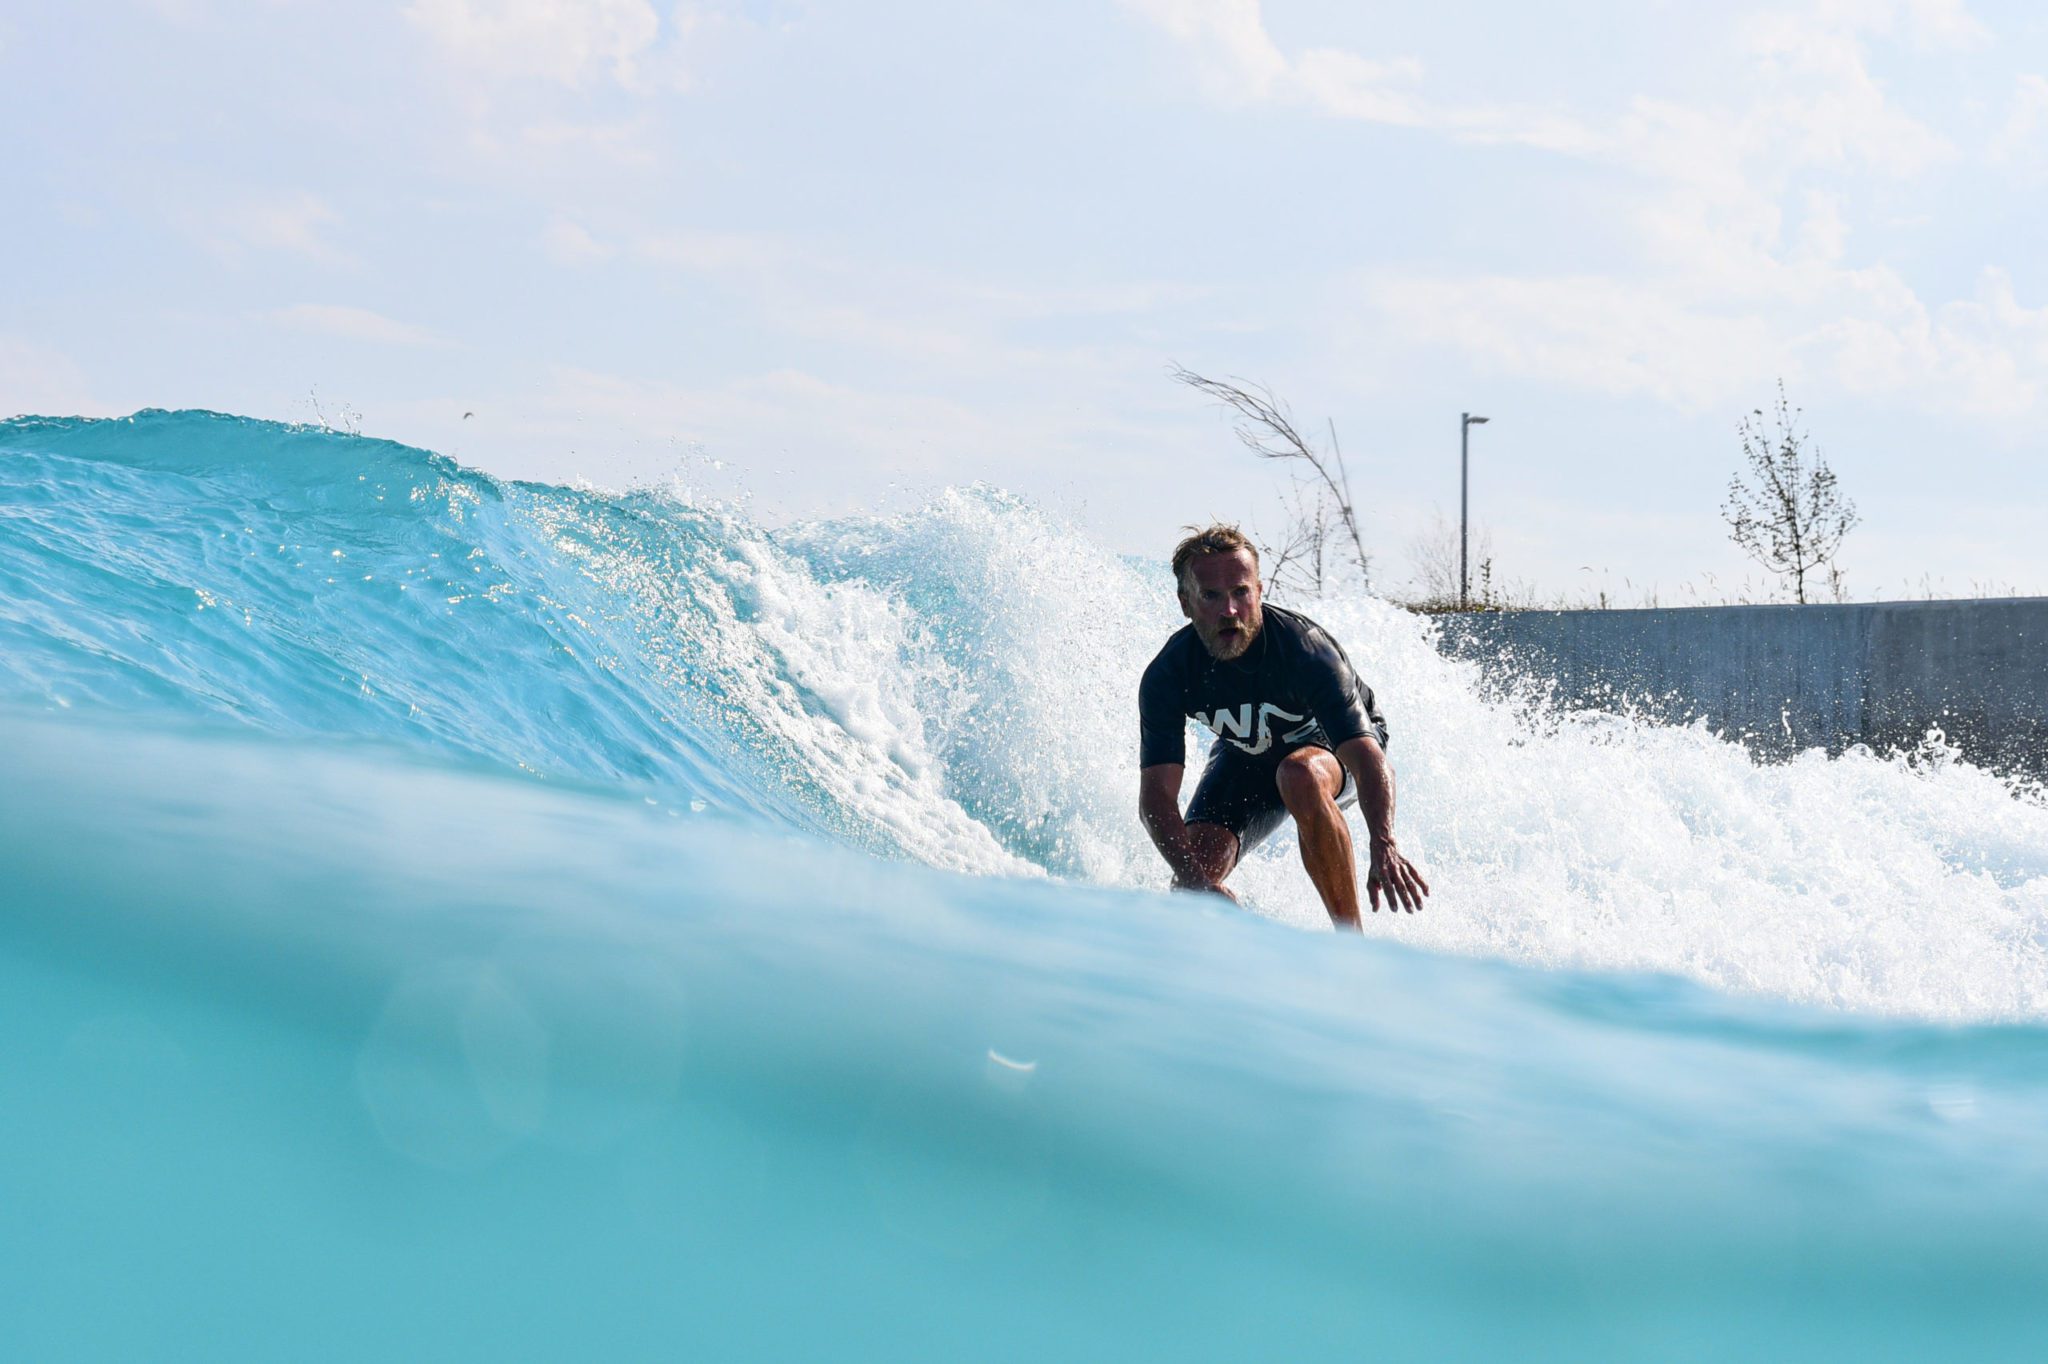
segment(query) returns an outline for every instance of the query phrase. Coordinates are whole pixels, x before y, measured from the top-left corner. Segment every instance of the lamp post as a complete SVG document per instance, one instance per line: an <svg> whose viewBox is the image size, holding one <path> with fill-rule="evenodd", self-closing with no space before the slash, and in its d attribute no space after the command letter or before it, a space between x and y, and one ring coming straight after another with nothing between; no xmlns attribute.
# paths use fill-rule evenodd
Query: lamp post
<svg viewBox="0 0 2048 1364"><path fill-rule="evenodd" d="M1460 609L1467 608L1469 600L1468 548L1469 538L1469 429L1471 425L1487 423L1490 419L1485 416L1475 416L1468 412L1461 416L1461 508L1460 531Z"/></svg>

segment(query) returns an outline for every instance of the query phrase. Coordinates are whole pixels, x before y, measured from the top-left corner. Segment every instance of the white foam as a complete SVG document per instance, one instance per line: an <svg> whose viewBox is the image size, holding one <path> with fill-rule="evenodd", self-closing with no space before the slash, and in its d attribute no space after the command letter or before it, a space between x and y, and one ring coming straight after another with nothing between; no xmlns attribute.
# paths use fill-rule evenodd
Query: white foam
<svg viewBox="0 0 2048 1364"><path fill-rule="evenodd" d="M1150 847L1134 840L1135 678L1166 632L1179 623L1169 598L1146 593L1132 567L1027 506L996 493L951 490L917 513L888 523L808 528L790 539L815 553L841 536L856 537L859 552L846 560L918 613L924 625L909 663L932 748L944 764L948 787L1014 850L1056 874L1111 884L1134 884L1157 864Z"/></svg>
<svg viewBox="0 0 2048 1364"><path fill-rule="evenodd" d="M1916 764L1862 752L1769 765L1699 727L1675 728L1615 715L1569 715L1491 694L1475 668L1438 654L1427 621L1380 601L1294 602L1334 630L1379 696L1390 721L1399 789L1398 836L1429 873L1436 893L1419 916L1368 915L1367 931L1432 948L1547 965L1672 971L1727 989L1848 1008L1957 1019L2048 1015L2048 805L1959 760ZM949 790L1012 848L1058 874L1119 885L1164 885L1164 871L1135 820L1135 687L1141 667L1180 621L1163 568L1142 572L1026 507L985 495L949 493L915 516L806 530L810 539L857 538L889 594L923 598L921 631L898 624L929 752L943 764ZM1305 927L1328 926L1288 833L1282 833L1240 870L1235 882L1262 913ZM906 595L903 556L923 580ZM910 726L893 711L886 743Z"/></svg>
<svg viewBox="0 0 2048 1364"><path fill-rule="evenodd" d="M652 559L645 540L616 538L591 503L569 500L538 509L544 529L575 520L580 535L550 538L625 607L625 622L656 679L686 705L713 712L754 747L770 780L782 782L826 827L874 851L903 854L948 870L1038 876L1040 868L1009 851L950 796L924 734L929 723L915 697L954 686L914 644L921 625L884 592L861 583L823 584L740 517L680 509L672 527L677 553Z"/></svg>
<svg viewBox="0 0 2048 1364"><path fill-rule="evenodd" d="M1562 716L1533 703L1490 699L1474 668L1439 656L1422 621L1379 602L1319 607L1380 693L1394 730L1402 841L1427 865L1437 892L1425 913L1368 926L1422 945L1546 964L1674 971L1729 989L1857 1009L1957 1018L2048 1015L2048 806L1957 760L1918 764L1859 751L1831 759L1816 751L1784 764L1766 764L1700 726L1670 727L1614 715ZM1291 843L1262 864L1260 881L1295 919L1314 919L1316 906L1282 875Z"/></svg>
<svg viewBox="0 0 2048 1364"><path fill-rule="evenodd" d="M2048 1015L2048 805L1959 760L1912 763L1862 752L1766 765L1702 728L1672 728L1614 715L1561 715L1535 701L1492 695L1474 667L1439 655L1427 621L1376 600L1294 602L1334 631L1379 697L1392 727L1401 841L1436 887L1423 914L1367 916L1367 932L1432 948L1547 965L1677 972L1722 988L1855 1009L1960 1019ZM717 685L776 753L812 781L855 840L954 869L1001 874L1038 872L1105 884L1164 887L1165 871L1136 821L1136 680L1179 619L1164 568L1136 568L1014 499L973 489L949 492L911 515L805 526L773 536L725 516L713 551L667 577L622 556L595 569L703 633L669 669L679 686ZM1233 881L1261 913L1307 928L1328 927L1286 831L1256 853Z"/></svg>

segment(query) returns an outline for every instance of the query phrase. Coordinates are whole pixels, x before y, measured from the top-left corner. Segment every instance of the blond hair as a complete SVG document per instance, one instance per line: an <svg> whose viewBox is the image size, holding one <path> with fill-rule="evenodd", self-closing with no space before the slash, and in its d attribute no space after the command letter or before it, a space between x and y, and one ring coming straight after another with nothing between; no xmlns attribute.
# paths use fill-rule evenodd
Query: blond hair
<svg viewBox="0 0 2048 1364"><path fill-rule="evenodd" d="M1171 561L1176 586L1185 585L1187 566L1193 558L1201 555L1227 553L1243 550L1250 554L1256 571L1260 563L1257 546L1235 525L1218 523L1195 531L1176 545Z"/></svg>

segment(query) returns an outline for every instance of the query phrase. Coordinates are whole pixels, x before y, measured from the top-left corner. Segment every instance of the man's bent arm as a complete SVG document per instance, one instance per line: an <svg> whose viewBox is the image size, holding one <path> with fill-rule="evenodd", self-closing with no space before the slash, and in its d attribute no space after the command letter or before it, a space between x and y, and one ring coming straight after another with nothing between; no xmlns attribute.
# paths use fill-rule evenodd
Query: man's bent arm
<svg viewBox="0 0 2048 1364"><path fill-rule="evenodd" d="M1393 826L1395 801L1393 773L1385 752L1374 736L1364 735L1344 742L1337 750L1337 756L1354 778L1369 838L1376 843L1394 841Z"/></svg>
<svg viewBox="0 0 2048 1364"><path fill-rule="evenodd" d="M1350 772L1357 788L1369 840L1370 868L1367 892L1376 913L1382 889L1388 894L1389 908L1419 909L1430 888L1398 850L1393 831L1395 803L1393 771L1383 749L1374 735L1364 735L1346 741L1337 749L1337 757Z"/></svg>
<svg viewBox="0 0 2048 1364"><path fill-rule="evenodd" d="M1209 883L1200 868L1179 807L1179 793L1183 779L1184 763L1161 763L1142 768L1140 775L1140 817L1153 842L1172 871L1176 887L1207 887Z"/></svg>

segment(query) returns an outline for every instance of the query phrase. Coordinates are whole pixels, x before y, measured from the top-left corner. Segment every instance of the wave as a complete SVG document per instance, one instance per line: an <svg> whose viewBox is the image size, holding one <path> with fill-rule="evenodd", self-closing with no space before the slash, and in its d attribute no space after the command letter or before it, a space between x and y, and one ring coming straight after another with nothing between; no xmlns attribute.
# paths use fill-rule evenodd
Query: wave
<svg viewBox="0 0 2048 1364"><path fill-rule="evenodd" d="M740 511L653 488L624 493L501 481L392 442L207 413L144 412L123 420L22 419L0 425L0 702L102 713L209 719L291 739L372 740L449 760L628 790L950 870L1130 887L1161 879L1134 817L1134 678L1177 619L1163 571L1130 563L1020 500L989 488L950 489L914 513L765 528ZM1549 709L1536 693L1505 697L1436 651L1428 623L1373 599L1300 603L1337 633L1381 696L1392 727L1403 840L1439 888L1422 916L1368 921L1369 932L1422 947L1536 965L1676 972L1724 989L1852 1009L1963 1020L2048 1016L2048 806L1968 763L1860 753L1768 764L1709 731ZM1322 917L1284 835L1238 877L1260 913L1309 928Z"/></svg>
<svg viewBox="0 0 2048 1364"><path fill-rule="evenodd" d="M1175 619L1160 569L1127 563L1023 502L987 488L948 491L917 512L777 528L658 489L622 494L499 481L390 442L193 412L0 425L0 1114L0 1357L854 1358L1640 1357L2032 1358L2044 1284L2048 818L2038 798L1946 757L1809 756L1769 766L1716 735L1498 695L1435 650L1427 624L1375 600L1314 602L1384 697L1401 777L1403 837L1439 885L1423 915L1368 920L1366 943L1283 930L1207 897L1168 897L1133 817L1134 677ZM1320 916L1284 838L1242 873L1265 916L1308 927Z"/></svg>

